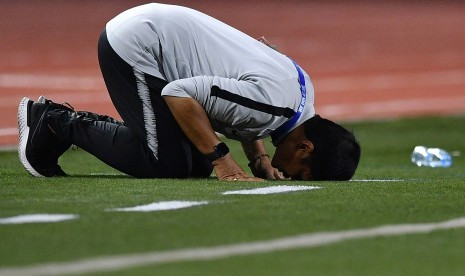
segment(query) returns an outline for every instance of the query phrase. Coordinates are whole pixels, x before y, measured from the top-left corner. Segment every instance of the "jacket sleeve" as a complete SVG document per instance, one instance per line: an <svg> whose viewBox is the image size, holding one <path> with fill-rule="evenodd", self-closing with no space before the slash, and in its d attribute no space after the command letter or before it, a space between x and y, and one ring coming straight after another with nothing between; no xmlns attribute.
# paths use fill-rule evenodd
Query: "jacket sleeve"
<svg viewBox="0 0 465 276"><path fill-rule="evenodd" d="M191 97L198 101L205 109L214 130L224 134L228 137L239 140L252 140L260 138L264 132L270 132L269 128L271 124L276 124L276 120L283 122L288 119L283 115L276 115L277 110L283 112L293 112L288 108L274 107L269 96L263 89L264 85L257 85L257 81L250 81L225 78L214 76L196 76L196 77L177 80L169 83L162 91L162 96ZM239 137L229 137L231 133L235 133Z"/></svg>

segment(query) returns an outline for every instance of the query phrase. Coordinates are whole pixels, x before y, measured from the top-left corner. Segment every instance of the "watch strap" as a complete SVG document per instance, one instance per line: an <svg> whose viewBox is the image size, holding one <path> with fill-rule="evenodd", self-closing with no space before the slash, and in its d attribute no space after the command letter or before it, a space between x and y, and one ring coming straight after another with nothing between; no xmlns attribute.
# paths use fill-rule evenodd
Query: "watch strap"
<svg viewBox="0 0 465 276"><path fill-rule="evenodd" d="M229 153L229 149L225 143L223 142L220 143L214 147L214 151L213 152L206 155L206 158L211 162L212 162L224 156Z"/></svg>

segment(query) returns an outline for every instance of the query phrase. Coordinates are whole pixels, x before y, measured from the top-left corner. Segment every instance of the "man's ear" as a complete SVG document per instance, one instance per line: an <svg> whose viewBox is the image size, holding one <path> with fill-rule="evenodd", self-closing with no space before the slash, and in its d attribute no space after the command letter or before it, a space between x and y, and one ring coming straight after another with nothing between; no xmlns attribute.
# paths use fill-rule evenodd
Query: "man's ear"
<svg viewBox="0 0 465 276"><path fill-rule="evenodd" d="M304 139L298 145L298 149L307 155L311 154L314 150L314 145L310 140Z"/></svg>

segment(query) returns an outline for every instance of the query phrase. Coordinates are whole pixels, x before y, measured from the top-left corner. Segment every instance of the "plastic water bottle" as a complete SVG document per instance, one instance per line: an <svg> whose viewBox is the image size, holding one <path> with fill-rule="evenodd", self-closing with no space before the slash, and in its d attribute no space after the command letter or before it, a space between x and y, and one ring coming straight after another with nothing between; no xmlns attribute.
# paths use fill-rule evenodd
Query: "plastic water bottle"
<svg viewBox="0 0 465 276"><path fill-rule="evenodd" d="M450 167L452 164L452 159L450 154L443 149L435 148L428 148L424 146L416 146L411 156L411 161L419 167L424 166L436 168L434 167Z"/></svg>

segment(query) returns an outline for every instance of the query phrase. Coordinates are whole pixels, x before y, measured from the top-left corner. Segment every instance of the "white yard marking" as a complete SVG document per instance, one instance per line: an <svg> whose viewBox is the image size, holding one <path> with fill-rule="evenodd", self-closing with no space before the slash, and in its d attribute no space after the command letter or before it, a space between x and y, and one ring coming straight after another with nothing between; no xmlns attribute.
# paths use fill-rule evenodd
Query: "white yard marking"
<svg viewBox="0 0 465 276"><path fill-rule="evenodd" d="M315 189L319 189L322 187L312 186L289 186L281 185L279 186L275 186L260 188L244 190L230 191L224 192L221 194L226 195L237 194L248 195L269 194L283 193L295 191L310 190Z"/></svg>
<svg viewBox="0 0 465 276"><path fill-rule="evenodd" d="M36 223L45 223L58 222L62 221L76 219L80 217L78 215L66 214L30 214L28 215L22 215L6 218L0 218L0 224L13 224Z"/></svg>
<svg viewBox="0 0 465 276"><path fill-rule="evenodd" d="M206 201L202 201L198 202L194 201L165 201L163 202L155 202L150 204L131 207L121 208L117 208L107 209L107 211L111 211L132 212L148 212L168 210L173 210L177 209L193 207L193 206L204 205L208 204L208 202Z"/></svg>
<svg viewBox="0 0 465 276"><path fill-rule="evenodd" d="M90 175L95 176L128 176L125 174L116 172L114 173L107 173L103 172L101 173L97 172L95 173L90 173Z"/></svg>
<svg viewBox="0 0 465 276"><path fill-rule="evenodd" d="M139 266L187 261L199 261L212 260L229 257L289 250L304 248L310 248L322 246L350 240L374 237L381 237L398 236L408 234L415 234L428 233L434 231L461 228L465 228L465 217L462 217L446 221L435 223L388 225L371 228L332 232L321 232L281 238L272 240L216 246L212 247L195 248L124 255L96 257L82 260L60 263L48 263L24 267L10 267L0 268L0 275L18 276L21 275L57 275L73 273L94 273L108 271L114 271Z"/></svg>

